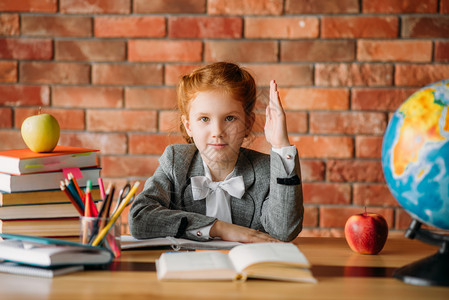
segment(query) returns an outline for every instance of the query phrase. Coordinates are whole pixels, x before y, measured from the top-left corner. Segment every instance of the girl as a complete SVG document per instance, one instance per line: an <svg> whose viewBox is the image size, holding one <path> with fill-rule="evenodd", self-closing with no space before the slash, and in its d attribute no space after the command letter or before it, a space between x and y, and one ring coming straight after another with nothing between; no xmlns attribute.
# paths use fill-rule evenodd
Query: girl
<svg viewBox="0 0 449 300"><path fill-rule="evenodd" d="M256 83L249 73L235 64L221 62L202 67L183 77L178 86L178 105L181 115L181 131L189 144L168 146L159 160L160 164L153 176L146 181L144 189L135 199L129 211L129 224L131 235L139 239L170 236L199 240L207 240L211 238L242 242L290 241L295 238L302 229L303 207L299 160L296 148L289 143L284 112L279 99L276 83L270 82L270 101L266 111L265 137L272 146L271 156L240 147L250 133L255 119L254 109L256 98Z"/></svg>

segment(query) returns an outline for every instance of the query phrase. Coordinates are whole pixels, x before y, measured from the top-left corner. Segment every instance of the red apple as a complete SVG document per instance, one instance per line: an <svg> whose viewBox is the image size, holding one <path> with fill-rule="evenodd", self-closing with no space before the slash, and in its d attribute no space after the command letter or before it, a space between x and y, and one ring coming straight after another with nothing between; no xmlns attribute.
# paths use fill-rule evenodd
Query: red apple
<svg viewBox="0 0 449 300"><path fill-rule="evenodd" d="M344 231L346 240L351 249L356 252L363 254L378 254L383 248L388 236L388 226L386 221L380 214L365 212L364 213L352 215L346 222Z"/></svg>

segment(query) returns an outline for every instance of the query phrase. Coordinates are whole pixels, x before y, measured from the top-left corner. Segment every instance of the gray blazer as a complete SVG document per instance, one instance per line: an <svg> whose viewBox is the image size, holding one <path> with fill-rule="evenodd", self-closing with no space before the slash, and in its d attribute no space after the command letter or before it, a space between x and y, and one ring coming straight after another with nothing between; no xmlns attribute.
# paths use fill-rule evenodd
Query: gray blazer
<svg viewBox="0 0 449 300"><path fill-rule="evenodd" d="M204 241L204 237L199 237L189 232L212 224L217 219L205 215L206 211L206 199L194 201L190 182L190 178L194 176L205 176L201 155L193 143L186 145L169 145L159 160L160 164L153 176L146 181L144 189L135 199L129 211L129 225L130 233L136 238L148 238L172 236ZM245 193L241 199L231 197L231 203L232 223L263 231L280 240L289 241L295 238L302 229L303 211L303 202L299 160L297 154L295 159L295 167L291 174L287 174L280 156L274 152L269 155L247 149L241 147L235 170L235 176L243 175L245 187Z"/></svg>

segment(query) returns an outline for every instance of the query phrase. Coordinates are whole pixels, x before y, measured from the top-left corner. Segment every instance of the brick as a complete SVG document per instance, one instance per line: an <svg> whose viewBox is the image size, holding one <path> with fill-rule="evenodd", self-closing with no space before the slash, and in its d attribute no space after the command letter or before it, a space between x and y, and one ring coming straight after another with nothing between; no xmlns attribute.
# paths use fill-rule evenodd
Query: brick
<svg viewBox="0 0 449 300"><path fill-rule="evenodd" d="M291 110L345 110L349 108L349 90L342 88L330 88L326 89L322 88L288 88L284 89L280 89L279 92L284 109Z"/></svg>
<svg viewBox="0 0 449 300"><path fill-rule="evenodd" d="M420 64L397 64L395 67L395 84L398 86L408 86L421 87L432 83L438 81L449 78L449 65L442 65Z"/></svg>
<svg viewBox="0 0 449 300"><path fill-rule="evenodd" d="M382 167L380 161L370 160L328 160L326 164L327 172L327 179L333 182L384 182Z"/></svg>
<svg viewBox="0 0 449 300"><path fill-rule="evenodd" d="M94 64L92 67L92 82L95 84L126 85L157 85L162 84L162 66L157 64Z"/></svg>
<svg viewBox="0 0 449 300"><path fill-rule="evenodd" d="M317 38L319 34L319 19L314 17L245 17L245 38L275 38L280 39L313 38Z"/></svg>
<svg viewBox="0 0 449 300"><path fill-rule="evenodd" d="M324 183L303 183L303 195L305 204L350 204L351 200L351 186L348 184Z"/></svg>
<svg viewBox="0 0 449 300"><path fill-rule="evenodd" d="M202 42L194 40L130 40L128 43L128 60L134 62L200 62L202 59Z"/></svg>
<svg viewBox="0 0 449 300"><path fill-rule="evenodd" d="M384 17L348 16L339 17L329 16L324 16L321 20L321 37L324 38L394 38L398 37L398 17Z"/></svg>
<svg viewBox="0 0 449 300"><path fill-rule="evenodd" d="M287 111L286 114L286 122L287 128L289 133L306 133L308 129L308 122L307 113L305 112L293 112Z"/></svg>
<svg viewBox="0 0 449 300"><path fill-rule="evenodd" d="M441 0L440 3L440 13L443 14L449 14L449 0Z"/></svg>
<svg viewBox="0 0 449 300"><path fill-rule="evenodd" d="M47 12L51 13L57 11L57 0L43 0L39 1L29 0L23 0L19 1L12 0L8 1L0 1L0 11L8 11L31 12Z"/></svg>
<svg viewBox="0 0 449 300"><path fill-rule="evenodd" d="M363 8L363 13L435 13L437 10L437 0L429 0L425 1L419 0L406 0L408 1L400 0L383 0L377 1L363 0L362 6Z"/></svg>
<svg viewBox="0 0 449 300"><path fill-rule="evenodd" d="M19 149L25 148L27 147L24 142L21 136L20 130L0 130L0 140L2 141L0 144L0 151L4 150Z"/></svg>
<svg viewBox="0 0 449 300"><path fill-rule="evenodd" d="M161 155L164 151L167 146L171 144L181 144L186 143L180 134L175 135L159 134L129 134L129 154L150 154Z"/></svg>
<svg viewBox="0 0 449 300"><path fill-rule="evenodd" d="M123 99L123 88L109 87L83 86L52 86L52 106L68 107L91 108L117 108L122 107Z"/></svg>
<svg viewBox="0 0 449 300"><path fill-rule="evenodd" d="M436 41L435 44L434 57L435 61L440 62L449 62L449 42L443 41Z"/></svg>
<svg viewBox="0 0 449 300"><path fill-rule="evenodd" d="M449 38L449 16L437 16L421 17L407 16L402 18L402 28L401 33L402 37L419 38Z"/></svg>
<svg viewBox="0 0 449 300"><path fill-rule="evenodd" d="M159 16L102 16L94 18L94 35L97 37L104 37L108 38L117 37L164 37L166 33L165 17Z"/></svg>
<svg viewBox="0 0 449 300"><path fill-rule="evenodd" d="M116 131L120 132L133 131L147 131L152 132L156 131L157 115L155 111L133 110L87 110L86 121L88 130L91 131L109 131L107 132Z"/></svg>
<svg viewBox="0 0 449 300"><path fill-rule="evenodd" d="M0 107L0 128L12 128L13 126L12 114L12 110L13 109L9 108Z"/></svg>
<svg viewBox="0 0 449 300"><path fill-rule="evenodd" d="M17 82L17 62L13 61L0 61L0 82L7 83Z"/></svg>
<svg viewBox="0 0 449 300"><path fill-rule="evenodd" d="M5 59L33 60L48 60L52 59L53 53L52 41L49 39L27 39L9 38L0 39L0 58Z"/></svg>
<svg viewBox="0 0 449 300"><path fill-rule="evenodd" d="M410 40L406 41L402 40L390 41L381 41L359 40L357 43L357 61L376 61L399 62L430 62L432 59L432 41L412 41Z"/></svg>
<svg viewBox="0 0 449 300"><path fill-rule="evenodd" d="M87 40L78 40L74 41L62 40L57 40L55 43L55 60L76 61L122 61L126 60L126 43L123 41Z"/></svg>
<svg viewBox="0 0 449 300"><path fill-rule="evenodd" d="M301 160L301 175L303 182L324 181L325 177L325 165L323 161L319 160Z"/></svg>
<svg viewBox="0 0 449 300"><path fill-rule="evenodd" d="M351 105L353 110L363 110L386 111L394 111L412 94L416 91L416 89L406 88L387 89L379 88L353 88L351 95Z"/></svg>
<svg viewBox="0 0 449 300"><path fill-rule="evenodd" d="M285 62L304 62L343 61L351 61L355 59L355 45L354 41L348 40L341 41L335 40L316 40L312 41L281 41L280 46L280 61Z"/></svg>
<svg viewBox="0 0 449 300"><path fill-rule="evenodd" d="M113 14L125 14L130 13L131 0L93 0L60 0L60 11L63 13L78 14L76 13L95 14L100 14L104 13Z"/></svg>
<svg viewBox="0 0 449 300"><path fill-rule="evenodd" d="M355 146L356 158L376 158L380 159L381 157L381 153L383 137L381 136L356 136L355 142Z"/></svg>
<svg viewBox="0 0 449 300"><path fill-rule="evenodd" d="M102 172L102 176L107 177L121 177L121 178L129 176L130 177L150 177L155 171L158 165L158 157L138 156L111 156L102 156L101 159Z"/></svg>
<svg viewBox="0 0 449 300"><path fill-rule="evenodd" d="M19 15L17 14L1 14L0 12L0 36L15 36L20 34Z"/></svg>
<svg viewBox="0 0 449 300"><path fill-rule="evenodd" d="M125 133L103 133L81 132L72 132L70 133L62 131L61 134L59 144L63 145L72 146L83 147L87 148L98 149L100 155L117 154L125 154L127 151L127 138Z"/></svg>
<svg viewBox="0 0 449 300"><path fill-rule="evenodd" d="M90 37L92 34L92 21L90 17L78 16L56 16L48 15L44 16L34 15L22 15L21 20L21 29L22 35L37 36L62 37Z"/></svg>
<svg viewBox="0 0 449 300"><path fill-rule="evenodd" d="M342 0L338 1L330 0L286 0L285 7L285 14L325 14L348 13L359 13L359 0Z"/></svg>
<svg viewBox="0 0 449 300"><path fill-rule="evenodd" d="M272 41L205 41L205 61L211 62L216 61L227 61L250 62L277 62L278 52L278 47L276 42Z"/></svg>
<svg viewBox="0 0 449 300"><path fill-rule="evenodd" d="M21 82L34 83L40 83L45 84L49 83L72 84L85 84L90 82L90 66L87 64L67 63L45 62L22 62L20 66L19 78Z"/></svg>
<svg viewBox="0 0 449 300"><path fill-rule="evenodd" d="M178 17L169 17L168 24L168 36L171 38L212 38L216 39L223 38L241 38L243 25L242 19L238 17L189 17L191 16L183 17Z"/></svg>
<svg viewBox="0 0 449 300"><path fill-rule="evenodd" d="M325 206L321 206L320 209L320 227L338 227L343 228L345 225L348 218L353 215L363 213L364 209L361 207L353 207L345 206L347 207L339 206L341 207ZM394 213L393 209L387 208L379 208L369 207L366 211L376 213L382 215L385 219L390 229L394 223Z"/></svg>
<svg viewBox="0 0 449 300"><path fill-rule="evenodd" d="M270 80L275 79L279 87L294 86L306 86L313 85L313 66L305 64L290 64L292 65L284 64L247 64L245 65L241 65L245 68L251 73L255 80L258 87L267 86L268 88Z"/></svg>
<svg viewBox="0 0 449 300"><path fill-rule="evenodd" d="M318 224L318 208L314 206L310 206L306 205L308 206L304 206L304 212L303 227L316 227Z"/></svg>
<svg viewBox="0 0 449 300"><path fill-rule="evenodd" d="M181 122L180 119L180 115L178 111L160 111L159 114L159 125L158 123L159 132L175 133L179 133L180 131L180 126Z"/></svg>
<svg viewBox="0 0 449 300"><path fill-rule="evenodd" d="M353 142L352 138L344 136L319 136L317 135L313 136L305 135L301 136L295 135L291 135L289 138L291 143L297 146L298 152L301 158L349 158L353 157Z"/></svg>
<svg viewBox="0 0 449 300"><path fill-rule="evenodd" d="M0 85L0 105L9 106L48 106L50 103L49 91L49 87L40 85L39 86L27 85Z"/></svg>
<svg viewBox="0 0 449 300"><path fill-rule="evenodd" d="M385 130L387 123L386 117L384 113L372 112L311 112L309 121L311 133L320 134L371 134L378 135L382 134Z"/></svg>
<svg viewBox="0 0 449 300"><path fill-rule="evenodd" d="M84 110L78 109L60 109L45 107L47 108L42 108L41 113L48 113L54 116L57 120L62 131L63 130L85 130L84 121L85 115ZM20 128L23 122L27 117L38 114L38 107L34 108L15 108L15 127Z"/></svg>
<svg viewBox="0 0 449 300"><path fill-rule="evenodd" d="M133 0L133 12L136 13L188 13L197 14L206 12L206 0L154 0L150 1L146 0Z"/></svg>
<svg viewBox="0 0 449 300"><path fill-rule="evenodd" d="M203 65L199 64L166 64L165 67L164 77L164 81L166 85L173 85L171 86L177 85L181 77L190 73L195 69Z"/></svg>
<svg viewBox="0 0 449 300"><path fill-rule="evenodd" d="M393 83L393 66L388 64L317 64L315 67L315 84L318 86L391 86Z"/></svg>
<svg viewBox="0 0 449 300"><path fill-rule="evenodd" d="M385 184L353 184L353 201L354 205L367 206L371 206L398 207L399 205L395 199L390 192L388 188Z"/></svg>
<svg viewBox="0 0 449 300"><path fill-rule="evenodd" d="M175 109L177 106L177 101L176 90L173 88L125 88L125 107L135 109L153 109L157 110L162 109Z"/></svg>
<svg viewBox="0 0 449 300"><path fill-rule="evenodd" d="M244 1L234 0L208 0L207 3L207 10L209 14L214 15L281 15L283 8L283 0L248 0Z"/></svg>

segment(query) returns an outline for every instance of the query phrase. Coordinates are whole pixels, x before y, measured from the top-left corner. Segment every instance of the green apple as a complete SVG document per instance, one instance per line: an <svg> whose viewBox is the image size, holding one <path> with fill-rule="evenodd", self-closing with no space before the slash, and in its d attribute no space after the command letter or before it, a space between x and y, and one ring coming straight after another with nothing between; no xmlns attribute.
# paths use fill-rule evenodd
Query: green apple
<svg viewBox="0 0 449 300"><path fill-rule="evenodd" d="M48 114L40 114L40 110L38 115L31 116L25 119L21 127L21 134L24 141L28 148L34 152L51 152L56 146L59 140L60 134L60 127L58 122L52 115Z"/></svg>

